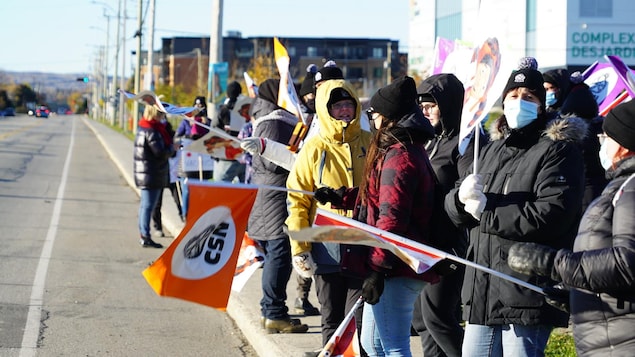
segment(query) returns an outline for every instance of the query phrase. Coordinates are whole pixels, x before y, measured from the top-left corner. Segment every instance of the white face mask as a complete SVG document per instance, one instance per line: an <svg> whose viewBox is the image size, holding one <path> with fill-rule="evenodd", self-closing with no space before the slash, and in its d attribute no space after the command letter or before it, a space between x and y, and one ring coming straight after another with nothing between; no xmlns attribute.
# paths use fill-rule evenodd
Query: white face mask
<svg viewBox="0 0 635 357"><path fill-rule="evenodd" d="M520 129L535 121L538 115L538 104L528 101L520 99L510 99L504 102L504 114L506 118L508 126L512 129Z"/></svg>

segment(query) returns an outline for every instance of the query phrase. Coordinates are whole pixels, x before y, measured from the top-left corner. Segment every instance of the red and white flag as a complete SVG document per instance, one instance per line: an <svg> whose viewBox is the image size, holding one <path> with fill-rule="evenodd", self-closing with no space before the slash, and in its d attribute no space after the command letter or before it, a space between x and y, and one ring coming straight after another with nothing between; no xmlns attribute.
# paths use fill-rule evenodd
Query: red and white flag
<svg viewBox="0 0 635 357"><path fill-rule="evenodd" d="M179 235L158 259L142 273L148 283L158 295L177 298L201 304L225 311L227 306L242 240L245 232L249 215L256 197L257 187L252 185L220 183L193 182L189 184L190 199L187 223Z"/></svg>
<svg viewBox="0 0 635 357"><path fill-rule="evenodd" d="M240 140L217 128L208 126L197 122L197 124L209 130L209 132L202 137L195 140L188 146L187 150L211 156L211 157L228 160L238 160L244 153L240 146Z"/></svg>
<svg viewBox="0 0 635 357"><path fill-rule="evenodd" d="M382 248L390 251L407 264L417 273L421 274L429 269L441 260L448 259L485 272L537 292L544 294L543 289L514 277L494 270L440 250L400 236L331 212L318 208L314 222L314 226L290 233L291 238L298 241L315 242L330 242L363 245Z"/></svg>
<svg viewBox="0 0 635 357"><path fill-rule="evenodd" d="M400 236L334 213L318 208L316 214L313 227L290 233L292 238L299 241L320 242L331 242L364 245L382 248L390 251L411 267L418 275L429 269L439 261L447 257L448 253Z"/></svg>

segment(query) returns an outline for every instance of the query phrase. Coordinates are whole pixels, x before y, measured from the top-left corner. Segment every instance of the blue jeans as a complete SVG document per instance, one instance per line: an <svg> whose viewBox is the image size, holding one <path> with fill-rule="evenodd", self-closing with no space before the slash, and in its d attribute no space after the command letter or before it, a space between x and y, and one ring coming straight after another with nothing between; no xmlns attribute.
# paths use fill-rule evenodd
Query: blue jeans
<svg viewBox="0 0 635 357"><path fill-rule="evenodd" d="M158 201L160 196L163 192L163 188L153 189L149 189L141 188L140 191L140 203L138 215L138 221L140 236L146 238L150 238L150 224L152 213Z"/></svg>
<svg viewBox="0 0 635 357"><path fill-rule="evenodd" d="M292 268L291 261L291 253L290 242L288 236L283 238L268 240L258 240L265 253L265 257L261 281L263 296L260 302L262 316L268 319L274 320L289 319L288 309L286 305L287 293L287 284L291 275Z"/></svg>
<svg viewBox="0 0 635 357"><path fill-rule="evenodd" d="M402 277L386 278L383 292L378 303L374 305L365 303L363 309L361 339L362 345L368 356L411 356L410 343L410 331L415 301L425 285L425 281Z"/></svg>
<svg viewBox="0 0 635 357"><path fill-rule="evenodd" d="M465 332L462 350L462 357L499 357L503 356L524 357L533 357L544 356L544 352L550 335L552 330L552 326L542 325L536 325L528 326L513 324L486 326L466 323Z"/></svg>
<svg viewBox="0 0 635 357"><path fill-rule="evenodd" d="M237 177L239 183L245 183L245 171L246 165L236 160L220 160L220 159L215 162L214 167L213 177L214 181L218 181L231 182Z"/></svg>

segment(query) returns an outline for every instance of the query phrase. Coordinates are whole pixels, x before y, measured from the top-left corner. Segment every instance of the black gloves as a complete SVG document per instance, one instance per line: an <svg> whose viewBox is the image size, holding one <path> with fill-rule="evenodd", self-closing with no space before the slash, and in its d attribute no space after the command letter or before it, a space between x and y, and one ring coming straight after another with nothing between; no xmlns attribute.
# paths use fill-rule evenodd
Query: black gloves
<svg viewBox="0 0 635 357"><path fill-rule="evenodd" d="M372 271L368 277L364 281L362 285L362 296L364 301L372 305L376 304L379 300L382 293L384 289L384 274L374 271Z"/></svg>
<svg viewBox="0 0 635 357"><path fill-rule="evenodd" d="M514 271L528 275L535 275L548 277L556 281L561 281L560 276L554 268L554 261L556 256L557 250L546 246L534 243L515 243L510 247L508 255L508 266Z"/></svg>
<svg viewBox="0 0 635 357"><path fill-rule="evenodd" d="M545 287L543 290L545 294L545 299L547 303L565 312L570 313L570 309L569 302L570 291L567 287L560 283L552 287Z"/></svg>
<svg viewBox="0 0 635 357"><path fill-rule="evenodd" d="M343 186L336 190L330 187L321 187L316 190L314 194L314 198L321 204L325 205L328 201L333 205L337 206L341 206L343 200L343 196L346 188Z"/></svg>
<svg viewBox="0 0 635 357"><path fill-rule="evenodd" d="M435 264L433 265L432 270L433 271L440 276L445 276L455 272L458 268L458 263L446 258L441 260Z"/></svg>

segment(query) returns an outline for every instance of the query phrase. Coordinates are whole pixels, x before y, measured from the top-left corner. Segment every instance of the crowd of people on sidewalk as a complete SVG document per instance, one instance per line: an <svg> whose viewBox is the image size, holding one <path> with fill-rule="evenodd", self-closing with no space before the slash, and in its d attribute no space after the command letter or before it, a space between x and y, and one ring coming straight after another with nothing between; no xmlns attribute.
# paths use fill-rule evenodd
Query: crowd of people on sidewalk
<svg viewBox="0 0 635 357"><path fill-rule="evenodd" d="M322 344L305 356L317 356L360 297L365 302L356 312L358 342L354 348L359 356L410 356L410 336L419 334L424 356L543 356L553 329L573 324L575 347L579 356L628 355L635 343L631 330L635 323L635 206L635 101L623 102L601 117L596 100L579 72L556 69L541 73L536 60L526 56L508 78L501 96L503 115L475 125L465 152L460 152L460 131L466 88L453 73L434 74L418 83L406 75L377 90L365 105L333 60L320 67L310 65L297 89L303 112L298 115L278 103L280 79L264 79L255 97L244 96L239 82L227 85L227 98L217 118L207 118L204 96L194 99L200 111L195 120L185 119L174 133L159 109L147 105L135 139L134 178L141 191L139 214L140 245L161 248L150 236L151 220L161 233L161 196L164 188L171 188L180 215L187 220L187 180L200 178L287 188L287 192L260 188L249 218L247 233L264 251L260 304L262 328L268 333L306 333L310 327L291 314L287 305L287 283L295 271L299 287L293 307L299 315L321 315ZM393 253L380 248L349 244L297 241L296 232L312 226L317 209L327 210L432 247L476 264L467 266L448 258L419 275ZM213 170L203 174L182 171L170 180L170 168L182 161L173 159L182 149L183 139L197 140L211 125L239 138L246 156L239 160L215 160ZM477 268L483 266L528 284L524 286ZM289 150L301 125L306 133L295 150ZM317 308L307 298L312 284L316 290Z"/></svg>

